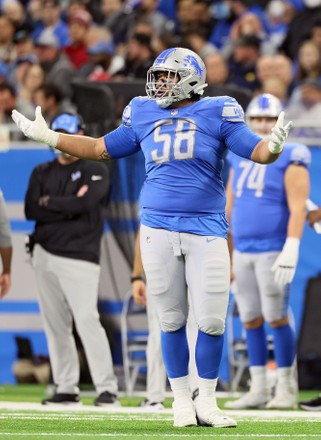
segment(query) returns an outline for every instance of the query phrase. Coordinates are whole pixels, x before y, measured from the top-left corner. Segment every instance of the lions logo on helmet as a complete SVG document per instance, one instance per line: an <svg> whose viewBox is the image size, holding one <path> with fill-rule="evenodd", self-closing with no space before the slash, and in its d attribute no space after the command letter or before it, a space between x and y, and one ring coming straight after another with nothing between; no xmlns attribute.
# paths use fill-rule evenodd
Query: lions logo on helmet
<svg viewBox="0 0 321 440"><path fill-rule="evenodd" d="M166 108L175 102L190 98L194 95L202 95L207 84L205 83L206 75L206 69L203 60L194 52L188 49L182 48L172 48L164 51L157 57L147 74L146 92L149 99L155 100L160 107ZM157 75L161 72L167 74L167 79L164 81L158 81Z"/></svg>
<svg viewBox="0 0 321 440"><path fill-rule="evenodd" d="M192 66L194 69L195 74L201 79L202 77L203 72L206 66L202 67L198 64L197 59L193 56L189 55L185 57L183 61L184 63L184 67L188 67Z"/></svg>
<svg viewBox="0 0 321 440"><path fill-rule="evenodd" d="M263 137L267 137L275 124L276 121L283 108L281 101L273 95L269 94L261 94L252 99L247 108L246 113L246 119L248 124L250 128L258 134Z"/></svg>
<svg viewBox="0 0 321 440"><path fill-rule="evenodd" d="M283 108L281 102L278 98L273 95L267 93L259 95L253 99L252 99L247 108L246 113L246 117L249 118L260 117L264 117L277 118L281 112Z"/></svg>

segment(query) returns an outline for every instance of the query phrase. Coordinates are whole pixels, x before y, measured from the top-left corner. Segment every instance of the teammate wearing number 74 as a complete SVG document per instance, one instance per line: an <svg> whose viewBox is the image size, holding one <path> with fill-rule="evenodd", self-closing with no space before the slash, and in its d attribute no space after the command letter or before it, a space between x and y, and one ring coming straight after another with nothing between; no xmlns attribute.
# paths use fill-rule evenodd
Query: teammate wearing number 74
<svg viewBox="0 0 321 440"><path fill-rule="evenodd" d="M231 224L230 232L233 239L233 271L237 288L234 293L241 319L245 328L250 367L251 383L250 390L238 400L226 402L225 407L235 409L259 407L276 408L291 408L296 406L297 388L295 377L295 338L288 317L289 295L289 286L294 276L298 260L299 246L306 218L306 201L309 195L309 177L308 168L311 159L309 149L304 145L286 142L283 154L278 161L268 166L257 164L229 152L228 159L231 165L227 191L227 214ZM254 98L250 103L246 112L246 118L249 126L256 132L267 137L282 108L281 103L275 96L263 94ZM275 359L277 366L277 383L274 397L271 396L266 367L268 354L264 321L270 325L273 338Z"/></svg>
<svg viewBox="0 0 321 440"><path fill-rule="evenodd" d="M235 100L227 96L201 98L206 84L206 71L204 63L196 53L184 48L170 48L161 53L148 71L146 89L147 97L135 97L124 110L122 126L98 139L55 133L48 128L41 114L41 108L36 108L36 121L30 121L14 109L12 118L27 137L48 144L74 156L96 160L109 160L124 157L142 150L145 157L146 177L140 198L141 210L141 251L144 270L160 322L163 359L174 397L173 408L174 426L179 427L205 424L214 427L236 427L236 422L218 409L215 399L215 392L222 353L223 337L230 285L230 260L227 243L228 224L225 215L225 191L221 176L224 155L227 149L242 157L258 163L266 164L274 162L280 155L292 124L283 125L284 114L281 113L268 139L264 139L253 132L246 126L242 109ZM196 362L199 378L199 396L194 405L190 395L188 376L188 348L185 329L188 312L188 288L198 329L196 348Z"/></svg>

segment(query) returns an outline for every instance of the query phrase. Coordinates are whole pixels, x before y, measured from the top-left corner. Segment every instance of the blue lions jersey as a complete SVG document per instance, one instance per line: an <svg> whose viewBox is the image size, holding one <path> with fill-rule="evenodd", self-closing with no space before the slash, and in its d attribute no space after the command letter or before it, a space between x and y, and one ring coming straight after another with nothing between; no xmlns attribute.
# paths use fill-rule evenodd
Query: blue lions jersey
<svg viewBox="0 0 321 440"><path fill-rule="evenodd" d="M160 108L156 102L145 97L135 97L123 112L123 124L115 130L105 136L105 142L108 152L112 158L120 158L142 150L145 158L146 177L140 197L141 211L141 222L147 226L203 235L211 235L226 236L228 226L225 216L225 191L221 176L224 156L228 148L244 158L250 158L255 147L261 138L248 129L244 122L243 110L233 98L226 97L206 98L181 108Z"/></svg>
<svg viewBox="0 0 321 440"><path fill-rule="evenodd" d="M292 164L299 164L307 167L311 161L311 154L306 146L299 144L289 144L284 145L284 150L276 162L268 165L257 164L241 158L230 152L228 158L234 173L232 183L234 199L231 222L234 246L238 251L251 253L275 251L281 250L286 239L289 213L286 197L284 178L287 168Z"/></svg>

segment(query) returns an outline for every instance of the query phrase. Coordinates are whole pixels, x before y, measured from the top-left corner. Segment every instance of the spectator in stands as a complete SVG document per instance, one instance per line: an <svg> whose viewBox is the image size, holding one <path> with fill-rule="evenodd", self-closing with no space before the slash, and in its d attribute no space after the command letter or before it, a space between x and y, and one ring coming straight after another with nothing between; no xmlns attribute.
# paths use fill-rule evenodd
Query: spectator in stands
<svg viewBox="0 0 321 440"><path fill-rule="evenodd" d="M135 15L135 22L143 20L149 23L153 28L155 34L160 35L167 31L172 31L174 28L174 23L169 20L164 14L157 10L158 0L138 0L136 3L137 6L134 11Z"/></svg>
<svg viewBox="0 0 321 440"><path fill-rule="evenodd" d="M3 83L8 82L10 74L10 69L8 65L2 61L0 59L0 83Z"/></svg>
<svg viewBox="0 0 321 440"><path fill-rule="evenodd" d="M259 85L255 67L260 54L260 47L261 41L256 35L244 35L235 41L232 54L228 62L230 74L230 81L236 85L246 88L252 91L256 90Z"/></svg>
<svg viewBox="0 0 321 440"><path fill-rule="evenodd" d="M17 57L17 58L15 62L11 65L10 74L10 80L9 78L10 83L14 86L17 91L19 91L21 84L22 78L30 67L34 64L38 64L38 59L36 55L32 54L24 54Z"/></svg>
<svg viewBox="0 0 321 440"><path fill-rule="evenodd" d="M319 7L311 9L306 8L302 11L299 12L295 4L290 4L289 0L287 0L286 5L289 9L292 8L293 12L292 17L291 15L286 37L280 48L280 51L293 60L297 59L298 50L300 45L302 41L308 39L311 33L314 23L321 19L321 8Z"/></svg>
<svg viewBox="0 0 321 440"><path fill-rule="evenodd" d="M288 96L290 95L293 89L294 85L294 79L293 66L290 58L282 54L277 54L279 55L274 56L274 68L275 76L278 78L287 86L288 90Z"/></svg>
<svg viewBox="0 0 321 440"><path fill-rule="evenodd" d="M93 69L89 75L88 75L87 79L91 81L107 81L111 80L112 76L109 71L115 51L114 44L110 41L101 41L91 46L87 50L88 54L93 67Z"/></svg>
<svg viewBox="0 0 321 440"><path fill-rule="evenodd" d="M255 70L256 68L256 73L257 77L261 84L268 79L269 79L275 76L275 68L274 57L271 55L261 55L257 60Z"/></svg>
<svg viewBox="0 0 321 440"><path fill-rule="evenodd" d="M315 43L310 40L305 40L300 46L298 53L297 68L296 83L298 84L304 80L308 78L315 79L321 78L321 53L318 47Z"/></svg>
<svg viewBox="0 0 321 440"><path fill-rule="evenodd" d="M190 30L194 27L195 23L193 14L194 0L181 0L178 2L176 16L177 14L176 23L176 28L175 30L177 35L181 36L185 36L189 35Z"/></svg>
<svg viewBox="0 0 321 440"><path fill-rule="evenodd" d="M47 122L49 122L58 114L65 112L73 112L74 108L68 100L64 96L61 88L55 84L46 82L35 91L35 104L41 106L43 110L43 115Z"/></svg>
<svg viewBox="0 0 321 440"><path fill-rule="evenodd" d="M23 108L26 114L30 115L34 114L36 103L35 95L37 90L45 83L45 74L40 64L31 64L22 77L18 91L18 105Z"/></svg>
<svg viewBox="0 0 321 440"><path fill-rule="evenodd" d="M80 9L73 14L69 17L68 26L69 30L70 42L64 49L64 51L71 62L73 67L77 69L89 61L87 50L87 42L86 44L87 32L92 24L92 18L90 14L86 11Z"/></svg>
<svg viewBox="0 0 321 440"><path fill-rule="evenodd" d="M319 19L315 21L312 27L311 34L310 40L314 43L319 49L321 53L321 19Z"/></svg>
<svg viewBox="0 0 321 440"><path fill-rule="evenodd" d="M269 43L272 49L270 53L275 53L281 45L285 39L288 28L289 20L291 20L291 15L289 18L287 15L287 3L282 0L273 0L267 3L266 14L269 24L270 33L269 38Z"/></svg>
<svg viewBox="0 0 321 440"><path fill-rule="evenodd" d="M13 40L16 29L12 21L8 17L4 15L0 15L0 60L8 64L15 60L15 54Z"/></svg>
<svg viewBox="0 0 321 440"><path fill-rule="evenodd" d="M321 109L321 79L306 79L303 83L294 90L286 106L286 112L288 117L294 120L294 128L291 137L319 138L321 135L320 119Z"/></svg>
<svg viewBox="0 0 321 440"><path fill-rule="evenodd" d="M219 52L213 53L208 55L204 60L207 71L207 83L210 85L224 85L228 82L229 76L229 72L227 64L225 60L221 54Z"/></svg>
<svg viewBox="0 0 321 440"><path fill-rule="evenodd" d="M16 30L27 29L31 30L32 26L32 22L29 17L24 6L21 2L17 1L3 1L2 4L2 13L11 20L14 25Z"/></svg>
<svg viewBox="0 0 321 440"><path fill-rule="evenodd" d="M113 41L113 36L109 29L106 28L102 26L94 25L89 28L86 34L86 41L87 47L89 47L95 44L100 41L106 40Z"/></svg>
<svg viewBox="0 0 321 440"><path fill-rule="evenodd" d="M267 80L275 78L282 82L286 88L287 92L287 97L290 95L293 89L293 69L291 60L287 57L281 54L274 56L268 55L264 55L258 58L256 64L256 76L260 83L259 90L262 90L262 86Z"/></svg>
<svg viewBox="0 0 321 440"><path fill-rule="evenodd" d="M71 88L70 84L72 77L73 67L67 56L61 52L57 38L50 29L46 29L36 41L36 53L39 59L39 61L45 72L47 81L58 85L62 89L62 93L67 97L71 97Z"/></svg>
<svg viewBox="0 0 321 440"><path fill-rule="evenodd" d="M183 45L189 47L198 54L204 60L211 54L218 52L215 46L207 40L206 29L197 26L188 33L185 37L185 42L187 42Z"/></svg>
<svg viewBox="0 0 321 440"><path fill-rule="evenodd" d="M269 29L268 22L262 8L247 0L225 0L225 4L227 5L228 9L228 14L219 20L215 27L214 27L211 35L209 39L214 45L220 49L224 49L224 45L229 44L229 35L232 27L237 21L241 17L245 14L250 13L256 14L259 18L263 25L264 32L268 33Z"/></svg>
<svg viewBox="0 0 321 440"><path fill-rule="evenodd" d="M103 26L109 29L113 36L113 40L115 45L123 44L127 42L132 28L134 24L134 13L132 7L121 0L102 0L101 7L104 17Z"/></svg>
<svg viewBox="0 0 321 440"><path fill-rule="evenodd" d="M184 46L183 45L180 38L180 37L170 32L161 35L157 37L154 37L152 41L152 46L155 53L160 53L165 50L169 48L177 46L178 47Z"/></svg>
<svg viewBox="0 0 321 440"><path fill-rule="evenodd" d="M9 291L11 286L11 273L12 251L12 242L9 219L7 215L5 201L2 192L0 188L0 252L2 267L2 271L0 275L0 299L4 297Z"/></svg>
<svg viewBox="0 0 321 440"><path fill-rule="evenodd" d="M288 98L287 92L288 92L286 84L276 77L272 77L267 79L261 83L260 93L264 93L270 94L277 97L282 103L284 105L286 105Z"/></svg>
<svg viewBox="0 0 321 440"><path fill-rule="evenodd" d="M4 82L4 83L0 84L0 124L7 124L11 126L10 115L15 107L20 105L17 100L17 95L15 90L13 86L8 83ZM21 140L25 140L20 134L20 133L15 130L10 133L10 139L18 141Z"/></svg>
<svg viewBox="0 0 321 440"><path fill-rule="evenodd" d="M233 45L244 35L253 35L257 36L260 40L260 52L264 54L264 47L265 41L267 37L264 31L263 25L259 17L255 14L250 12L246 12L237 19L232 25L230 30L229 39L229 43L225 44L224 49L223 47L222 51L225 57L229 57L233 49Z"/></svg>
<svg viewBox="0 0 321 440"><path fill-rule="evenodd" d="M23 55L30 55L30 54L34 55L35 53L35 47L30 33L29 30L25 29L20 29L15 33L13 38L13 42L15 46L16 57L18 58Z"/></svg>
<svg viewBox="0 0 321 440"><path fill-rule="evenodd" d="M31 175L25 199L25 212L27 219L36 221L32 258L38 289L39 302L47 339L51 366L56 390L53 396L42 401L44 405L79 403L79 361L74 337L72 331L73 319L85 351L93 382L98 395L94 403L97 406L119 405L117 380L114 373L110 348L106 334L100 322L97 307L100 270L100 244L103 231L103 210L106 205L110 183L108 169L105 164L82 160L67 154L60 154L56 159L36 166ZM67 113L62 113L53 119L51 126L54 131L84 136L84 126L80 116Z"/></svg>
<svg viewBox="0 0 321 440"><path fill-rule="evenodd" d="M140 33L134 33L130 38L127 45L127 50L125 60L125 64L123 68L117 73L117 78L131 78L135 79L138 78L146 78L147 72L154 59L154 53L151 44L151 39L148 35Z"/></svg>
<svg viewBox="0 0 321 440"><path fill-rule="evenodd" d="M33 31L32 35L34 40L38 40L44 31L50 31L56 38L58 42L58 47L61 48L65 47L69 42L69 33L67 24L61 19L61 9L59 0L43 0L42 4L41 15L41 20L38 24Z"/></svg>

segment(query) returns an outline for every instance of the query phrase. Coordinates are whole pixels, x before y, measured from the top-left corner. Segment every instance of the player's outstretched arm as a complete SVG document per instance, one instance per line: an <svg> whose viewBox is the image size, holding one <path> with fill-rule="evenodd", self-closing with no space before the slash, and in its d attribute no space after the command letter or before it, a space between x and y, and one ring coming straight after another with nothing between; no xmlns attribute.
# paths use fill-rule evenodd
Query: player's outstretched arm
<svg viewBox="0 0 321 440"><path fill-rule="evenodd" d="M251 156L251 160L258 163L265 164L271 163L275 161L282 152L284 147L285 142L293 125L293 121L289 121L285 126L284 123L284 112L281 112L274 127L273 127L271 131L271 135L265 140L263 140L257 144Z"/></svg>
<svg viewBox="0 0 321 440"><path fill-rule="evenodd" d="M106 149L104 139L100 138L96 139L91 137L73 135L58 133L48 128L47 124L41 113L41 107L37 106L35 113L35 120L31 121L19 112L13 109L12 118L18 127L24 134L27 137L35 141L49 145L73 156L84 159L99 160L109 160L111 159Z"/></svg>
<svg viewBox="0 0 321 440"><path fill-rule="evenodd" d="M295 274L299 256L299 246L304 227L306 215L306 200L309 195L310 184L308 171L305 167L292 164L288 168L285 174L285 187L288 205L290 213L287 228L287 238L281 252L272 266L272 270L275 274L275 281L282 286L292 282Z"/></svg>

